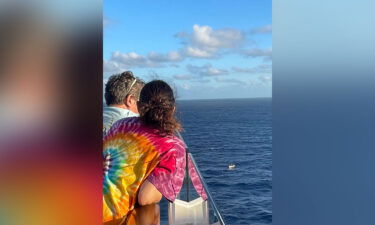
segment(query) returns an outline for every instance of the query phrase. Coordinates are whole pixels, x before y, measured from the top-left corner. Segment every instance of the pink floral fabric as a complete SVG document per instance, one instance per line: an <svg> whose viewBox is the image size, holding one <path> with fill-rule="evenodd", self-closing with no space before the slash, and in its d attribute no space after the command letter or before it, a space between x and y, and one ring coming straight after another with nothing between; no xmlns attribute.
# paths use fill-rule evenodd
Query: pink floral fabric
<svg viewBox="0 0 375 225"><path fill-rule="evenodd" d="M205 200L207 199L207 195L205 191L202 183L199 177L195 167L194 166L190 157L187 159L189 160L188 165L189 171L189 175L195 189L200 196Z"/></svg>
<svg viewBox="0 0 375 225"><path fill-rule="evenodd" d="M185 155L185 148L181 140L179 139L175 143L174 147L164 154L161 159L159 163L147 179L151 182L166 199L173 202L180 191L183 183L185 171L186 164Z"/></svg>
<svg viewBox="0 0 375 225"><path fill-rule="evenodd" d="M174 147L172 149L162 156L162 159L147 179L151 182L166 199L173 202L180 191L182 186L185 174L186 162L186 156L185 145L179 138L178 140L180 141L175 143ZM194 187L199 195L205 200L207 199L207 196L201 181L191 160L189 156L189 161L188 165L189 171L189 175Z"/></svg>

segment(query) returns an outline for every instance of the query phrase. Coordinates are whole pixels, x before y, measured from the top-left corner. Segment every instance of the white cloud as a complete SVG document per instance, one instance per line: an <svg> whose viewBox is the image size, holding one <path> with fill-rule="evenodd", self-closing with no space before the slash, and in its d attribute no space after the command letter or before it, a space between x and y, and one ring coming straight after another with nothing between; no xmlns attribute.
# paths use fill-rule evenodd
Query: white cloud
<svg viewBox="0 0 375 225"><path fill-rule="evenodd" d="M219 29L214 29L209 26L194 25L192 33L179 32L174 36L183 40L184 40L183 44L185 45L183 51L187 56L201 58L211 58L216 56L221 50L228 49L233 49L238 47L242 45L245 39L245 35L243 31L231 28Z"/></svg>
<svg viewBox="0 0 375 225"><path fill-rule="evenodd" d="M232 48L238 46L238 44L244 40L244 35L241 31L234 29L219 29L215 30L208 26L204 26L194 25L193 27L193 31L191 39L194 45L199 46L210 48Z"/></svg>
<svg viewBox="0 0 375 225"><path fill-rule="evenodd" d="M232 71L234 72L241 73L248 73L252 74L259 73L271 73L272 71L272 65L270 64L261 64L255 67L249 68L238 67L236 66L232 67Z"/></svg>
<svg viewBox="0 0 375 225"><path fill-rule="evenodd" d="M268 49L252 48L254 49L249 49L243 50L243 54L246 56L251 57L257 57L272 56L272 49Z"/></svg>
<svg viewBox="0 0 375 225"><path fill-rule="evenodd" d="M178 62L183 60L183 58L181 54L176 51L172 51L166 54L162 54L151 51L148 55L148 60L152 62L160 62L158 63L165 62Z"/></svg>
<svg viewBox="0 0 375 225"><path fill-rule="evenodd" d="M182 88L186 90L190 90L191 89L191 85L187 83L183 83L181 86Z"/></svg>
<svg viewBox="0 0 375 225"><path fill-rule="evenodd" d="M196 66L189 64L186 67L187 69L190 73L199 75L204 76L213 76L224 75L228 74L228 71L224 69L221 69L215 68L210 64L206 64L202 66Z"/></svg>
<svg viewBox="0 0 375 225"><path fill-rule="evenodd" d="M257 69L255 68L243 68L234 66L233 68L232 66L232 70L233 72L242 73L257 73Z"/></svg>
<svg viewBox="0 0 375 225"><path fill-rule="evenodd" d="M145 81L148 82L154 80L162 80L168 83L172 88L173 90L175 87L174 78L164 73L159 71L155 71L154 69L150 69L149 71L148 69L148 74L143 77L145 77Z"/></svg>
<svg viewBox="0 0 375 225"><path fill-rule="evenodd" d="M210 79L196 79L194 80L189 81L191 82L200 83L200 84L212 82L211 81Z"/></svg>
<svg viewBox="0 0 375 225"><path fill-rule="evenodd" d="M183 56L179 52L173 51L163 54L154 52L150 52L147 56L143 56L135 52L122 53L118 51L114 51L108 61L107 59L104 62L104 72L108 73L111 72L117 72L132 68L148 68L163 67L167 63L174 63L179 62L183 60Z"/></svg>
<svg viewBox="0 0 375 225"><path fill-rule="evenodd" d="M253 34L267 34L272 33L272 25L268 24L270 25L264 25L266 26L259 27L252 29L250 33Z"/></svg>
<svg viewBox="0 0 375 225"><path fill-rule="evenodd" d="M117 73L121 71L122 69L117 63L112 61L108 61L104 60L103 63L103 71L106 73ZM126 69L125 67L124 69Z"/></svg>
<svg viewBox="0 0 375 225"><path fill-rule="evenodd" d="M176 74L178 75L174 75L173 78L179 80L190 80L194 78L194 76L189 74Z"/></svg>
<svg viewBox="0 0 375 225"><path fill-rule="evenodd" d="M247 49L243 49L246 37L244 32L240 30L231 28L215 29L209 26L194 25L191 33L180 32L174 36L182 40L183 48L165 53L160 53L152 51L147 54L142 55L135 52L131 52L123 53L119 51L113 52L109 59L104 61L104 73L115 73L136 68L153 68L169 66L172 67L179 67L178 63L183 61L187 58L215 58L227 52L235 52L247 57L255 58L260 57L265 61L270 61L272 58L272 49L263 49L257 48ZM188 65L187 68L191 73L203 76L212 76L228 74L228 70L214 68L210 63L200 67L198 66ZM248 68L233 67L232 70L236 72L247 73L254 72ZM254 32L268 32L272 27L268 25L263 27L254 29ZM109 20L105 17L104 24L108 23Z"/></svg>
<svg viewBox="0 0 375 225"><path fill-rule="evenodd" d="M242 50L242 54L247 57L257 58L258 57L262 57L264 62L269 61L273 60L272 59L272 50L271 48L265 49L255 48L251 48L253 49L248 49Z"/></svg>
<svg viewBox="0 0 375 225"><path fill-rule="evenodd" d="M231 78L225 79L227 78L216 77L215 79L216 81L221 83L225 83L230 84L228 83L242 85L246 85L246 83L240 80Z"/></svg>
<svg viewBox="0 0 375 225"><path fill-rule="evenodd" d="M188 46L187 46L185 50L185 53L187 56L199 58L210 58L214 56L213 53L199 48Z"/></svg>
<svg viewBox="0 0 375 225"><path fill-rule="evenodd" d="M169 65L170 67L179 68L181 66L178 64L174 63Z"/></svg>
<svg viewBox="0 0 375 225"><path fill-rule="evenodd" d="M270 83L272 80L272 76L268 75L261 75L260 77L259 75L259 80L264 83Z"/></svg>
<svg viewBox="0 0 375 225"><path fill-rule="evenodd" d="M118 51L114 52L113 52L110 58L109 62L114 62L120 65L124 66L128 68L135 67L155 67L158 65L157 64L150 61L145 57L134 52L124 53L122 53Z"/></svg>

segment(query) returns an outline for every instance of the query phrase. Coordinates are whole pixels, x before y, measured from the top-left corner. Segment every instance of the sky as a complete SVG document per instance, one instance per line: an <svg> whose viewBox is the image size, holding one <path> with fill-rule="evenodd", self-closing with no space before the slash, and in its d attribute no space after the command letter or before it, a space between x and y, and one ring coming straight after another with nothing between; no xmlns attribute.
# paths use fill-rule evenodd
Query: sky
<svg viewBox="0 0 375 225"><path fill-rule="evenodd" d="M160 0L156 1L146 0L131 1L119 0L104 0L103 4L104 48L104 83L113 74L128 70L132 71L136 76L147 82L158 78L166 81L174 88L178 99L205 99L272 97L272 0L228 0L174 1Z"/></svg>

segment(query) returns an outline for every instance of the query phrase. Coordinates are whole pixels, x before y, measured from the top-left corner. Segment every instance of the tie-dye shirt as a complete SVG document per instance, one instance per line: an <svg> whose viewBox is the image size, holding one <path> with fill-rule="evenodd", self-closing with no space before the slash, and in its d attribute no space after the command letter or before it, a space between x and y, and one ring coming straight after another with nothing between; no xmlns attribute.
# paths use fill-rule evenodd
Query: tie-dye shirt
<svg viewBox="0 0 375 225"><path fill-rule="evenodd" d="M134 117L138 117L139 115L127 109L125 109L117 107L112 107L108 106L103 108L103 135L104 137L109 130L112 125L117 121L124 118Z"/></svg>
<svg viewBox="0 0 375 225"><path fill-rule="evenodd" d="M104 146L103 153L104 161L103 194L103 222L121 218L127 215L134 207L137 201L137 196L139 189L143 182L147 179L159 190L164 197L170 201L174 201L182 186L185 170L185 147L182 141L173 135L164 137L158 135L156 130L143 126L138 118L127 118L118 121L112 127L104 139Z"/></svg>

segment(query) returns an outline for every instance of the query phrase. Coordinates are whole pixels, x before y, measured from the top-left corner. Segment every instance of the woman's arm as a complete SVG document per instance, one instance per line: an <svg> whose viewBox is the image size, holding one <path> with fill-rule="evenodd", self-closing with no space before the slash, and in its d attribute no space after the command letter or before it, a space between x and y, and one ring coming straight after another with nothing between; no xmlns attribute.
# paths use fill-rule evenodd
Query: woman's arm
<svg viewBox="0 0 375 225"><path fill-rule="evenodd" d="M151 204L156 203L160 201L162 197L162 195L156 188L152 183L147 180L144 180L146 181L142 184L138 194L138 204L142 206Z"/></svg>

